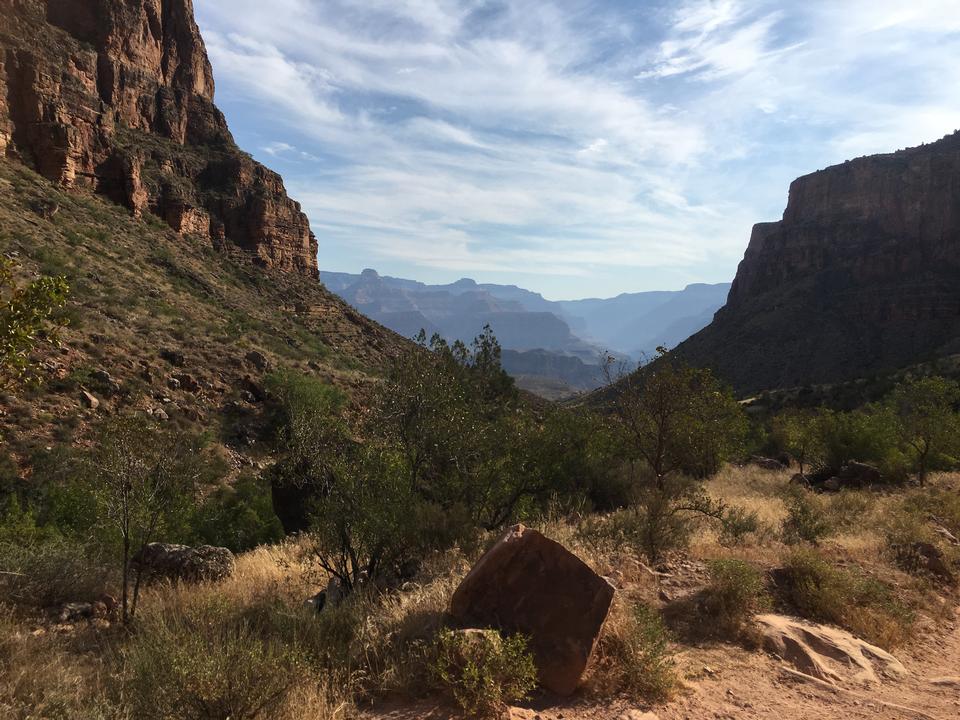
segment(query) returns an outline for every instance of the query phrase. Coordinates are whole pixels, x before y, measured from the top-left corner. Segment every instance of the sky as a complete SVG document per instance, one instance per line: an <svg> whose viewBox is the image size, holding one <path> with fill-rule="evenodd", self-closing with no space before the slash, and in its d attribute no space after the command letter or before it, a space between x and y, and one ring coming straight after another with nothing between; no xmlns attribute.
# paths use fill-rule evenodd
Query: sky
<svg viewBox="0 0 960 720"><path fill-rule="evenodd" d="M283 175L289 193L301 203L318 238L320 269L354 273L371 266L381 273L439 284L463 277L528 287L551 299L595 297L732 280L754 223L781 217L791 179L847 159L931 142L960 128L960 86L955 82L960 46L959 0L671 0L194 0L214 70L219 104L240 146Z"/></svg>

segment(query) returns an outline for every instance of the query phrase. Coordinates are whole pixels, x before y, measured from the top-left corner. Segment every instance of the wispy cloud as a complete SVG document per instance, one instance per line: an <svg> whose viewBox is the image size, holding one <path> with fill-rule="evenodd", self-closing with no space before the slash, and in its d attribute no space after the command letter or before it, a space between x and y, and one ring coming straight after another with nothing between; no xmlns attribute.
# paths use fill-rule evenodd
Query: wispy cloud
<svg viewBox="0 0 960 720"><path fill-rule="evenodd" d="M475 272L487 280L525 281L555 296L590 295L731 278L753 222L777 216L792 177L855 154L885 150L936 138L960 125L960 98L949 82L959 47L960 23L940 0L905 4L891 0L814 0L806 3L728 0L637 3L611 0L278 0L196 0L218 82L218 98L239 138L284 172L289 187L303 203L321 240L321 265L343 269L373 266L388 272L444 280Z"/></svg>

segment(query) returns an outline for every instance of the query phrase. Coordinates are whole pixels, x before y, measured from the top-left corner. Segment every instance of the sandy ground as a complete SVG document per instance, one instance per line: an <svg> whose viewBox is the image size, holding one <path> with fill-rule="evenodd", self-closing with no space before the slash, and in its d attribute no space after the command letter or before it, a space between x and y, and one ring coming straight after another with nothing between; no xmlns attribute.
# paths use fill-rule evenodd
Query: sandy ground
<svg viewBox="0 0 960 720"><path fill-rule="evenodd" d="M685 677L686 689L669 704L656 707L638 705L625 699L601 705L577 698L561 701L544 696L524 707L510 709L511 720L650 720L654 716L662 720L862 720L960 720L960 621L943 621L923 634L909 646L895 653L908 670L907 678L866 686L851 683L833 686L813 678L807 679L790 672L780 660L763 652L752 652L728 645L716 645L687 650L678 658ZM424 704L414 707L379 708L366 716L372 720L410 720L417 718L448 720L457 716L443 707Z"/></svg>

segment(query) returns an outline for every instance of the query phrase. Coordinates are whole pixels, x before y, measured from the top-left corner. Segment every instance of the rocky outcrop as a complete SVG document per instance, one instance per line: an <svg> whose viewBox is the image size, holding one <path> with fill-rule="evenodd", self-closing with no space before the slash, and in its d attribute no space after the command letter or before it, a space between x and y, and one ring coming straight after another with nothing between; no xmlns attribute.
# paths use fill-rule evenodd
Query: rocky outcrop
<svg viewBox="0 0 960 720"><path fill-rule="evenodd" d="M546 688L561 695L568 695L575 690L589 659L613 598L614 588L564 547L534 530L518 525L509 530L474 566L454 593L451 602L451 615L465 626L497 629L526 635L537 666L539 682Z"/></svg>
<svg viewBox="0 0 960 720"><path fill-rule="evenodd" d="M788 205L781 221L756 225L725 305L710 325L679 347L679 354L698 364L712 366L741 392L847 380L960 351L960 132L934 143L885 155L864 157L799 178L791 185Z"/></svg>
<svg viewBox="0 0 960 720"><path fill-rule="evenodd" d="M876 684L883 678L901 678L908 674L902 663L883 649L868 643L843 630L781 615L765 614L756 617L756 623L766 649L804 674L832 683L848 681L864 684Z"/></svg>
<svg viewBox="0 0 960 720"><path fill-rule="evenodd" d="M129 207L135 213L153 212L178 232L207 236L217 248L243 252L261 265L287 271L317 275L316 241L298 204L287 196L281 178L237 149L222 113L215 107L212 69L194 17L191 0L0 0L0 153L27 162L42 175L65 186L98 191Z"/></svg>

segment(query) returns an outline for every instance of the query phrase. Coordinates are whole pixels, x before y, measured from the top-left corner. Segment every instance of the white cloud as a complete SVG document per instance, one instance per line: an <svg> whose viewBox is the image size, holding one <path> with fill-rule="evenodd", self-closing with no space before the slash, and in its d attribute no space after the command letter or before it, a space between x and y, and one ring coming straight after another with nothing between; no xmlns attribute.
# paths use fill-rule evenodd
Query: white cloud
<svg viewBox="0 0 960 720"><path fill-rule="evenodd" d="M786 199L787 184L794 176L852 156L936 139L960 121L960 97L951 86L960 22L941 0L905 4L892 0L813 0L807 3L730 0L626 4L591 0L274 0L197 0L197 7L230 123L257 135L263 153L296 164L286 183L303 203L321 240L321 257L362 254L370 267L398 262L451 271L522 272L589 279L579 294L640 289L630 275L646 268L672 268L689 279L729 279L746 243L751 222L774 218Z"/></svg>

